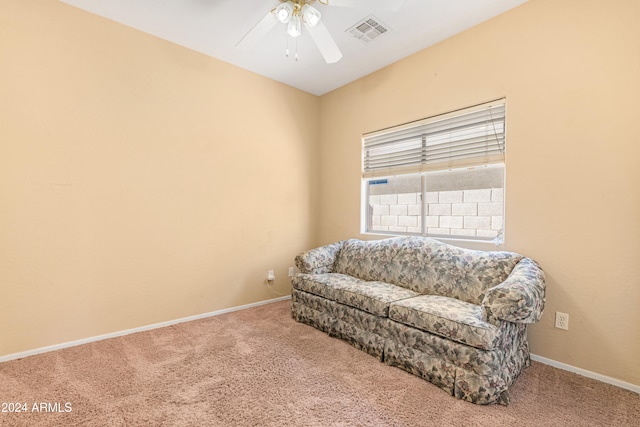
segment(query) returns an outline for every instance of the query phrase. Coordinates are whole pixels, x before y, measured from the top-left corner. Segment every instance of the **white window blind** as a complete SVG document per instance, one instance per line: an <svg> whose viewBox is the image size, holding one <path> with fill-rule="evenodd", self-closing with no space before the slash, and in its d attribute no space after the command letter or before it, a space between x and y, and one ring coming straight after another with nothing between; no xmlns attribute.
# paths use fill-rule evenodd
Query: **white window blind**
<svg viewBox="0 0 640 427"><path fill-rule="evenodd" d="M368 178L463 167L504 162L505 142L505 105L504 100L497 101L396 127L364 135L363 140L363 177Z"/></svg>

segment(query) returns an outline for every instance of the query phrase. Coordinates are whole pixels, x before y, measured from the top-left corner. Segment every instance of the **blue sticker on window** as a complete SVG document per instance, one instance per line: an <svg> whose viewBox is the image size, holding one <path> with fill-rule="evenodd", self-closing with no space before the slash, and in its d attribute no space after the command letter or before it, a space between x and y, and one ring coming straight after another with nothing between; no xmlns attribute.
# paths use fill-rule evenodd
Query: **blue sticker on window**
<svg viewBox="0 0 640 427"><path fill-rule="evenodd" d="M386 179L380 179L378 180L373 180L369 181L369 185L374 185L387 184L388 182L388 180Z"/></svg>

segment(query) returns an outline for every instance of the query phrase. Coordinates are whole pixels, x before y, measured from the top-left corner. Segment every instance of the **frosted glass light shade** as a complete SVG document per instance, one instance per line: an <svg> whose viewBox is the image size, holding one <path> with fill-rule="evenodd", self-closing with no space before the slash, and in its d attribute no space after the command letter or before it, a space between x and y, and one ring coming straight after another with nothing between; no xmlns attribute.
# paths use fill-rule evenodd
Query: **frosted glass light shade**
<svg viewBox="0 0 640 427"><path fill-rule="evenodd" d="M290 36L295 38L301 35L302 30L301 23L301 17L298 15L294 15L290 20L288 23L287 34L291 35Z"/></svg>
<svg viewBox="0 0 640 427"><path fill-rule="evenodd" d="M320 22L322 14L315 8L307 4L302 7L302 14L304 18L304 22L310 27L314 27Z"/></svg>
<svg viewBox="0 0 640 427"><path fill-rule="evenodd" d="M275 10L275 13L278 20L282 23L286 23L290 22L294 12L294 4L290 1L280 4Z"/></svg>

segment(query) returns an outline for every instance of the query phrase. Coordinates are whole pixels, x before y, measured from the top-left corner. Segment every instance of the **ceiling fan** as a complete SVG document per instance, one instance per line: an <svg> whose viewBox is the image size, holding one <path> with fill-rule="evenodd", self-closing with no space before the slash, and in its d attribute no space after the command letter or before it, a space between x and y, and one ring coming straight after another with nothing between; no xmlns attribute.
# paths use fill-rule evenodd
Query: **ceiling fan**
<svg viewBox="0 0 640 427"><path fill-rule="evenodd" d="M317 1L320 5L396 11L402 6L403 0L279 0L280 4L269 11L235 46L248 49L253 47L276 26L280 23L287 25L287 34L295 39L302 34L303 25L312 38L327 63L334 63L342 59L342 54L322 20L322 13L312 5Z"/></svg>

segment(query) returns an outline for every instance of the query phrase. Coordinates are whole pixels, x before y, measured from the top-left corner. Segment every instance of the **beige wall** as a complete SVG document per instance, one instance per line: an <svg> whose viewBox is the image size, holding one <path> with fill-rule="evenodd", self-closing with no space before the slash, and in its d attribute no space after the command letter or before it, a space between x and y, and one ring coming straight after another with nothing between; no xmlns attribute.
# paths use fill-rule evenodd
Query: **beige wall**
<svg viewBox="0 0 640 427"><path fill-rule="evenodd" d="M494 19L333 92L321 98L320 184L318 244L360 235L360 134L506 96L507 122L506 242L504 249L518 251L539 261L546 271L548 286L546 311L541 322L530 329L530 344L535 354L640 386L640 176L640 134L637 127L640 105L640 2L635 0L608 2L596 0L534 0ZM555 310L570 313L570 331L553 328Z"/></svg>
<svg viewBox="0 0 640 427"><path fill-rule="evenodd" d="M276 269L275 290L285 295L289 289L287 269L296 253L314 244L311 201L313 148L317 145L318 98L53 0L1 0L0 5L0 356L277 297L262 284L268 269Z"/></svg>

